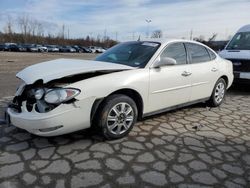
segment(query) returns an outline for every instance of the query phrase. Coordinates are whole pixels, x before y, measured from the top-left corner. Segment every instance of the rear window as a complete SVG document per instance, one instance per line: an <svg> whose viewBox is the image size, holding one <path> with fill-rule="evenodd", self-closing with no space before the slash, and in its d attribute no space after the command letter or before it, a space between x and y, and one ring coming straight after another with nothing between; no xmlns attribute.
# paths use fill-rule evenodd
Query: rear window
<svg viewBox="0 0 250 188"><path fill-rule="evenodd" d="M207 50L210 56L211 60L217 59L216 58L216 57L215 53L211 51L211 50L207 48Z"/></svg>
<svg viewBox="0 0 250 188"><path fill-rule="evenodd" d="M197 44L190 43L186 43L187 50L191 59L191 62L192 64L197 63L201 63L210 61L210 56L208 52L205 48L205 47L202 46Z"/></svg>

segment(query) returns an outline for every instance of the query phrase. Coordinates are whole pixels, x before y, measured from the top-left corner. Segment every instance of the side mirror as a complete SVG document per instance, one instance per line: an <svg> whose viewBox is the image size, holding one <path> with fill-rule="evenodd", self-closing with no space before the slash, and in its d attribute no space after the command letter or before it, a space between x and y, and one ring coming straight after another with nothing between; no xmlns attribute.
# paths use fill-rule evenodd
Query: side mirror
<svg viewBox="0 0 250 188"><path fill-rule="evenodd" d="M177 63L175 59L167 57L162 57L164 58L158 58L156 62L154 63L153 67L155 68L159 68L165 66L172 65L176 65Z"/></svg>

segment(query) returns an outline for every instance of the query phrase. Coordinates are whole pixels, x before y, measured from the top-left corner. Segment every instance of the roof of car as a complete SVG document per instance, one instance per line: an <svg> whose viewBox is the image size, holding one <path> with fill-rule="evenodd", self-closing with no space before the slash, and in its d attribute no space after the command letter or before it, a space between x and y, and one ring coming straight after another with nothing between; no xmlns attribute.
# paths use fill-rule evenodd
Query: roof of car
<svg viewBox="0 0 250 188"><path fill-rule="evenodd" d="M148 39L144 40L141 40L141 42L157 42L162 44L166 44L172 42L187 42L200 44L202 43L196 42L198 41L184 39L170 38L159 38L155 39L149 38L151 39L146 40Z"/></svg>
<svg viewBox="0 0 250 188"><path fill-rule="evenodd" d="M183 39L169 38L161 38L159 39L153 39L145 40L141 40L141 42L157 42L162 44L162 46L164 46L172 42L185 42L198 44L206 47L207 48L208 48L214 52L215 52L214 50L207 46L202 43L192 40Z"/></svg>
<svg viewBox="0 0 250 188"><path fill-rule="evenodd" d="M248 25L246 25L240 28L237 32L249 32L250 30L250 24Z"/></svg>

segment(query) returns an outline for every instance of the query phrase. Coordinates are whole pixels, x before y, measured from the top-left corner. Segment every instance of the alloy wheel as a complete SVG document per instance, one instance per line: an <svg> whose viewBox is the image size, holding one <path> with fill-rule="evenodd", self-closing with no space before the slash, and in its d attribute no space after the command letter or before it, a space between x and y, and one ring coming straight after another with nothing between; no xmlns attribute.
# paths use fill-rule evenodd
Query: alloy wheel
<svg viewBox="0 0 250 188"><path fill-rule="evenodd" d="M110 132L116 135L120 135L127 131L133 123L134 119L134 113L133 109L129 104L125 102L121 102L112 107L108 114L107 121L107 127Z"/></svg>
<svg viewBox="0 0 250 188"><path fill-rule="evenodd" d="M223 99L225 94L225 85L221 82L219 82L216 87L214 97L215 97L215 101L219 104Z"/></svg>

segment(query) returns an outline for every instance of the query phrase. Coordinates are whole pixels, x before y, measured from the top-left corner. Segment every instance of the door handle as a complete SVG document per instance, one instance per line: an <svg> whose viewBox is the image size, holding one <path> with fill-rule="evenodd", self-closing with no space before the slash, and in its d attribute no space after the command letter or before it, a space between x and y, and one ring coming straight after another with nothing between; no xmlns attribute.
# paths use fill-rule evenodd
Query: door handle
<svg viewBox="0 0 250 188"><path fill-rule="evenodd" d="M181 75L186 77L191 75L193 73L185 71L181 74Z"/></svg>
<svg viewBox="0 0 250 188"><path fill-rule="evenodd" d="M218 70L218 69L214 67L210 70L213 72L219 71Z"/></svg>

